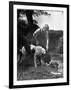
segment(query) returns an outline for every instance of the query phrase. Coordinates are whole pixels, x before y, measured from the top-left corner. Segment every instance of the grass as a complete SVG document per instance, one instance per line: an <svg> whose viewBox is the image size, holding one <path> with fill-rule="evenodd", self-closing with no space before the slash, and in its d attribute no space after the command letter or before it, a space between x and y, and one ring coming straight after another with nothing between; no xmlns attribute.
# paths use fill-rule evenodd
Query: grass
<svg viewBox="0 0 71 90"><path fill-rule="evenodd" d="M38 66L36 69L33 65L32 63L32 65L28 64L25 65L25 67L22 63L21 65L18 65L18 69L16 70L18 70L17 75L17 80L20 80L18 81L23 80L31 80L44 79L53 79L62 78L63 76L63 74L55 74L57 75L50 73L53 72L57 72L57 69L56 68L52 68L49 64L49 66L44 65Z"/></svg>

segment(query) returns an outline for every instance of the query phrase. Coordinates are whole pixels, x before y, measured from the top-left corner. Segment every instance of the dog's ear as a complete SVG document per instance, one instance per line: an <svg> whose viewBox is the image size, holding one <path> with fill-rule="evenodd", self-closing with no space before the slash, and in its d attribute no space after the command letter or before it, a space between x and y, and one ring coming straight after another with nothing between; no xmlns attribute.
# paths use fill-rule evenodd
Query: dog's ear
<svg viewBox="0 0 71 90"><path fill-rule="evenodd" d="M31 44L30 47L30 48L32 51L35 47L36 46Z"/></svg>

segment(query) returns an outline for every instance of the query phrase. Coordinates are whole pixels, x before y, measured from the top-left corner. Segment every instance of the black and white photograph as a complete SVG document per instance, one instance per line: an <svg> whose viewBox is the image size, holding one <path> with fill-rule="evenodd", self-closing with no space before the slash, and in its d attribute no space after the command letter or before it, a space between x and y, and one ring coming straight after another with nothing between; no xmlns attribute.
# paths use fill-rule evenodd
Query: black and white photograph
<svg viewBox="0 0 71 90"><path fill-rule="evenodd" d="M58 5L58 7L53 5L47 4L47 6L43 4L44 5L38 4L23 4L25 3L21 4L23 5L13 4L13 41L13 62L11 61L13 65L13 84L14 86L19 85L40 85L44 86L43 84L47 84L46 86L48 86L48 84L60 83L67 83L67 74L68 70L67 65L68 65L67 52L67 33L68 29L67 22L68 24L67 15L67 6L64 5L64 8L62 5L62 7Z"/></svg>
<svg viewBox="0 0 71 90"><path fill-rule="evenodd" d="M63 78L63 25L64 17L64 13L63 11L53 10L34 10L18 9L17 12L17 80L27 80L44 79L48 79L59 78Z"/></svg>

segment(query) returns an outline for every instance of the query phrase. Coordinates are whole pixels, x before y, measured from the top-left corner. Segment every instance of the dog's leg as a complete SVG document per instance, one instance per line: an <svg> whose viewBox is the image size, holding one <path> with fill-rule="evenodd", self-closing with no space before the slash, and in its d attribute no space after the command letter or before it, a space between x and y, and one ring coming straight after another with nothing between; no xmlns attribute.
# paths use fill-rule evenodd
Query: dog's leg
<svg viewBox="0 0 71 90"><path fill-rule="evenodd" d="M41 64L44 65L45 65L45 63L41 58Z"/></svg>
<svg viewBox="0 0 71 90"><path fill-rule="evenodd" d="M36 69L37 67L36 58L36 54L34 54L34 63Z"/></svg>

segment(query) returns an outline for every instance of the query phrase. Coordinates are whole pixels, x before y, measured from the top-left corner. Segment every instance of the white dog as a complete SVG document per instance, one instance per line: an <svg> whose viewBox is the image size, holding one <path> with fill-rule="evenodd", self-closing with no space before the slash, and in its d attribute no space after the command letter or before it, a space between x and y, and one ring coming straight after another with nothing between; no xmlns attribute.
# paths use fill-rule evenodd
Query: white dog
<svg viewBox="0 0 71 90"><path fill-rule="evenodd" d="M46 50L42 47L40 46L36 46L31 44L30 46L31 50L35 50L34 57L34 64L36 69L37 65L36 60L37 56L40 56L41 58L42 54L45 55L46 54Z"/></svg>

